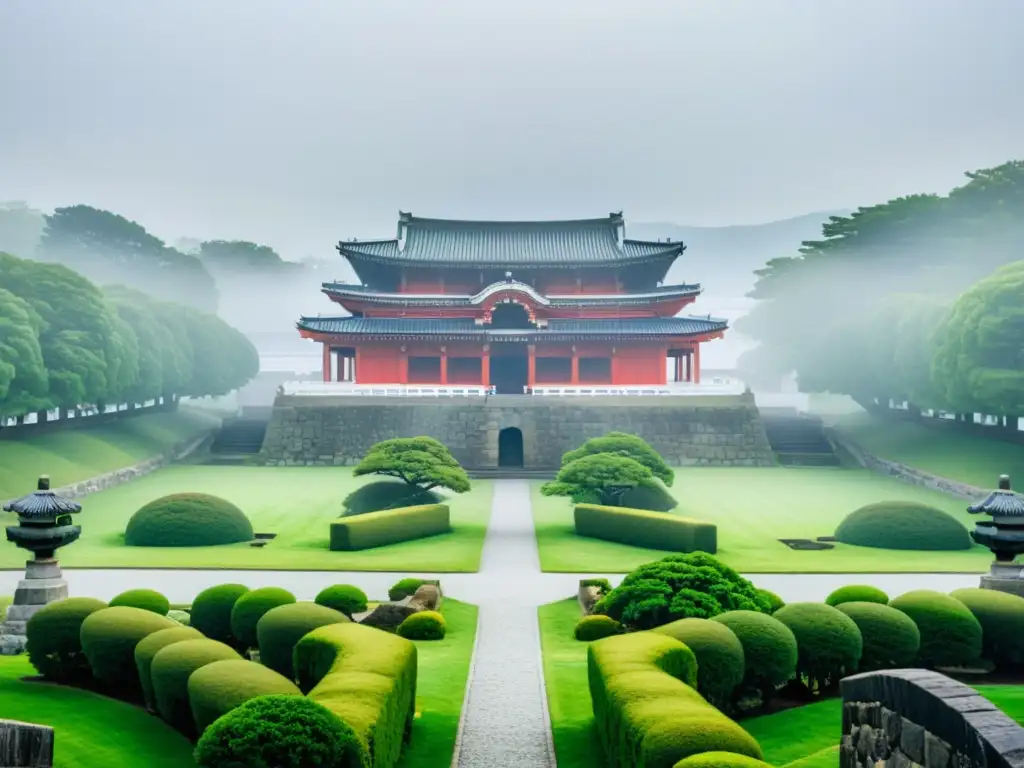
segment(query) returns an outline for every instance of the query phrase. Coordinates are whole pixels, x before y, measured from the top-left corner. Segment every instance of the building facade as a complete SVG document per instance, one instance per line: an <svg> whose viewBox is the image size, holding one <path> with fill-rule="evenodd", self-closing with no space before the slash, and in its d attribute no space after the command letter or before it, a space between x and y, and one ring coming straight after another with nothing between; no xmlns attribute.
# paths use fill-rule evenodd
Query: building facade
<svg viewBox="0 0 1024 768"><path fill-rule="evenodd" d="M323 380L367 385L484 387L498 394L526 394L550 387L663 387L671 383L700 384L700 345L723 335L727 322L707 317L679 317L679 313L701 293L699 284L663 285L669 269L685 248L685 244L625 239L622 213L599 219L531 222L492 222L428 219L401 212L396 239L377 241L343 241L336 248L352 267L362 284L324 283L322 291L351 315L334 317L302 317L297 325L301 336L323 344Z"/></svg>

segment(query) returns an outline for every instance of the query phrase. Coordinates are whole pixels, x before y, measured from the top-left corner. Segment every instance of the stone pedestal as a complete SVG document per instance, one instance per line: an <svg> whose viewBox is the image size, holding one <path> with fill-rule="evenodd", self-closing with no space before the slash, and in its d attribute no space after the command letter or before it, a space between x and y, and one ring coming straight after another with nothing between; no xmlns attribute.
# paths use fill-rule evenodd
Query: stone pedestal
<svg viewBox="0 0 1024 768"><path fill-rule="evenodd" d="M0 766L7 768L52 768L54 755L54 729L48 726L9 720L0 720Z"/></svg>
<svg viewBox="0 0 1024 768"><path fill-rule="evenodd" d="M64 581L57 559L50 558L27 561L25 577L18 583L12 604L7 609L5 620L0 626L0 655L13 655L23 652L26 644L25 627L29 619L44 606L51 602L68 597L68 584Z"/></svg>
<svg viewBox="0 0 1024 768"><path fill-rule="evenodd" d="M981 577L981 588L1000 591L1024 597L1024 568L1021 564L993 562L989 574Z"/></svg>

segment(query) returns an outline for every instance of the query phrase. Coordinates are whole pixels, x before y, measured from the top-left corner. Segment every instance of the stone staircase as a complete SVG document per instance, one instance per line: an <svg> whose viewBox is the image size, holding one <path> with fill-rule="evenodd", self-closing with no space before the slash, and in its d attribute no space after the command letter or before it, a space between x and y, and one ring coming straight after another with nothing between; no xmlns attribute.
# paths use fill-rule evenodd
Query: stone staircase
<svg viewBox="0 0 1024 768"><path fill-rule="evenodd" d="M262 415L248 415L243 413L240 417L225 420L213 440L206 463L223 465L244 463L260 452L270 419Z"/></svg>
<svg viewBox="0 0 1024 768"><path fill-rule="evenodd" d="M795 409L773 408L763 408L760 413L769 445L781 464L788 466L820 467L827 466L840 466L841 462L832 443L824 431L824 425L819 417L799 412Z"/></svg>
<svg viewBox="0 0 1024 768"><path fill-rule="evenodd" d="M512 479L545 481L552 480L558 472L557 468L543 469L529 469L521 467L509 467L466 468L470 479Z"/></svg>

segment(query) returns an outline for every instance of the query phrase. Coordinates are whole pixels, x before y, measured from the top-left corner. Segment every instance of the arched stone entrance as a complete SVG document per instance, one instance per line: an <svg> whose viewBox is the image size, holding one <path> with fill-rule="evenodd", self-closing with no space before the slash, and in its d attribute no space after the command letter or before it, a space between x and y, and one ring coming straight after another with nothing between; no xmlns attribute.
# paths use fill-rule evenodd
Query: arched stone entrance
<svg viewBox="0 0 1024 768"><path fill-rule="evenodd" d="M524 460L523 436L521 429L514 427L510 427L501 430L498 437L498 465L502 467L524 467Z"/></svg>

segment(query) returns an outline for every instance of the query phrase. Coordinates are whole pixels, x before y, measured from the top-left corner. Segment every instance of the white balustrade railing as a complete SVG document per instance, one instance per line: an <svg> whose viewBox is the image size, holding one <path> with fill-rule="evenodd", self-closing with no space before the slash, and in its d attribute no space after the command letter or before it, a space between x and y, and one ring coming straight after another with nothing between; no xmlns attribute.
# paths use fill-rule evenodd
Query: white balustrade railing
<svg viewBox="0 0 1024 768"><path fill-rule="evenodd" d="M737 383L711 383L707 384L673 383L668 385L646 386L534 386L531 394L538 396L562 396L581 397L612 396L686 396L739 395L745 393L745 385Z"/></svg>
<svg viewBox="0 0 1024 768"><path fill-rule="evenodd" d="M291 396L363 396L386 397L477 397L497 394L494 387L457 385L371 385L342 382L303 382L285 382L279 389L280 394ZM524 389L523 394L547 397L657 396L721 396L742 394L745 390L744 384L735 382L673 383L661 386L618 386L608 385L538 386Z"/></svg>

